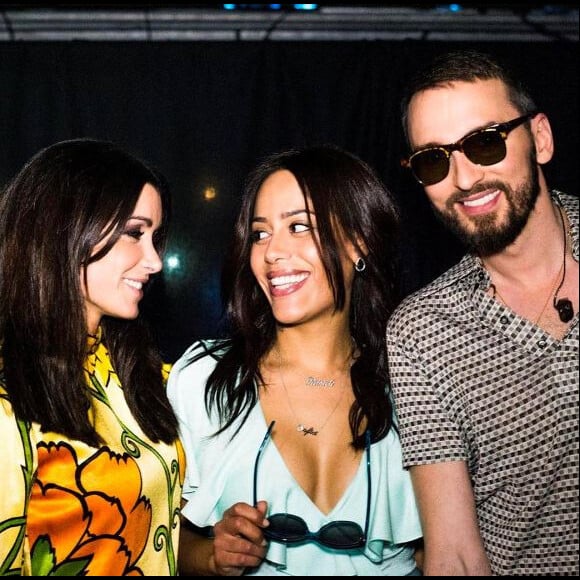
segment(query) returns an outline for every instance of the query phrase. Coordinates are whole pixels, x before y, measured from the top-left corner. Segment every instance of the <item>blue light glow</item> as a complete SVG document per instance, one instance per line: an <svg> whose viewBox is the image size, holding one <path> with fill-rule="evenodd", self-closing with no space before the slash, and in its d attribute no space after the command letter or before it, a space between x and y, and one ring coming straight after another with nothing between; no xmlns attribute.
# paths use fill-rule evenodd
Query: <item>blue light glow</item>
<svg viewBox="0 0 580 580"><path fill-rule="evenodd" d="M235 10L281 10L285 7L298 11L308 11L317 10L319 5L317 4L294 4L290 5L276 4L222 4L223 8L230 11Z"/></svg>
<svg viewBox="0 0 580 580"><path fill-rule="evenodd" d="M166 266L166 267L169 271L173 271L179 268L180 266L180 260L178 256L174 254L172 255L168 255L165 260Z"/></svg>

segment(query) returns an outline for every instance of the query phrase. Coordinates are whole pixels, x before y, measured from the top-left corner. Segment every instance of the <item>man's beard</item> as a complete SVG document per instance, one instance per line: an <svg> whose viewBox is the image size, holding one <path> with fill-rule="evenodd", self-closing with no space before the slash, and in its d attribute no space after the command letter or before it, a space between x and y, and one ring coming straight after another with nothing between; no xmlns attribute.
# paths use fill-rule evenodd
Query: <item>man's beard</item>
<svg viewBox="0 0 580 580"><path fill-rule="evenodd" d="M515 241L525 226L534 207L540 192L538 168L535 159L530 159L530 179L515 191L508 185L499 181L493 181L480 184L466 194L457 195L450 198L446 204L446 209L442 211L434 208L435 216L471 251L483 257L489 256L500 252ZM476 226L473 231L467 231L458 218L454 204L459 201L479 192L498 189L504 192L508 205L508 212L506 224L499 226L495 224L496 217L495 213L471 217L472 224Z"/></svg>

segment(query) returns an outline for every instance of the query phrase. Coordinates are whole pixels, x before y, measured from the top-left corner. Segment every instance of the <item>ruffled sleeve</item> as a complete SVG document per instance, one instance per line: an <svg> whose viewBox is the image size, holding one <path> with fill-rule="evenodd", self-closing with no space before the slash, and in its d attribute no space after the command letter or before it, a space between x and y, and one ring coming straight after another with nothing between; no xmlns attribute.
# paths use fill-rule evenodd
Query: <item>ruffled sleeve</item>
<svg viewBox="0 0 580 580"><path fill-rule="evenodd" d="M409 473L402 468L402 456L398 436L392 428L386 438L376 444L372 449L376 448L372 457L373 465L372 469L373 485L377 491L373 508L366 551L369 558L382 558L385 543L391 545L399 545L419 539L422 535L419 517Z"/></svg>
<svg viewBox="0 0 580 580"><path fill-rule="evenodd" d="M181 439L186 453L187 465L183 496L188 502L182 514L200 527L212 525L221 519L223 511L238 501L251 502L252 465L247 465L246 457L251 464L266 430L259 406L255 407L238 436L231 442L234 427L218 435L214 435L219 427L219 419L215 413L209 414L205 405L205 387L207 379L215 367L216 361L211 355L205 356L190 364L191 356L204 347L198 341L173 366L168 381L168 396L178 418ZM214 343L207 341L210 346Z"/></svg>
<svg viewBox="0 0 580 580"><path fill-rule="evenodd" d="M185 480L183 490L183 497L188 500L198 487L201 479L198 462L203 456L201 439L208 434L209 422L205 409L204 394L206 381L216 363L210 356L190 364L191 357L201 348L201 343L194 343L173 366L167 380L167 391L168 397L178 419L180 436L187 457Z"/></svg>

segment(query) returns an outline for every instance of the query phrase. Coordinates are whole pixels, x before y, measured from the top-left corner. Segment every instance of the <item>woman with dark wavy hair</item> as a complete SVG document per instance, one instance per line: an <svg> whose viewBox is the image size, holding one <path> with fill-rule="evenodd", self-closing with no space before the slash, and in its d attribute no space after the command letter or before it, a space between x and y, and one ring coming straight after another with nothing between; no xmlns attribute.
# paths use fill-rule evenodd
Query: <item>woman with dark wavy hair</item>
<svg viewBox="0 0 580 580"><path fill-rule="evenodd" d="M169 199L164 180L144 163L111 143L85 139L60 142L37 153L7 186L0 196L0 442L3 468L0 501L0 575L175 575L183 462L176 418L166 396L165 382L167 371L139 314L139 304L150 281L162 268L161 256L169 211Z"/></svg>
<svg viewBox="0 0 580 580"><path fill-rule="evenodd" d="M180 573L194 575L416 575L413 543L422 537L410 481L402 463L389 388L384 339L386 322L396 303L396 247L398 215L391 196L367 164L352 155L331 145L282 152L266 159L249 175L222 283L231 334L227 339L197 341L175 365L168 383L169 397L177 413L188 462L185 487L180 557Z"/></svg>

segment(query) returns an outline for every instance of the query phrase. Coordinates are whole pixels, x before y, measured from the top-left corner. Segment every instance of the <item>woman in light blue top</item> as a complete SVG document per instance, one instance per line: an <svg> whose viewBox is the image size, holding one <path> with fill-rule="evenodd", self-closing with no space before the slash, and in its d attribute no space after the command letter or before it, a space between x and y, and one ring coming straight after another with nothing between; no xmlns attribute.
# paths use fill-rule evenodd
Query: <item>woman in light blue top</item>
<svg viewBox="0 0 580 580"><path fill-rule="evenodd" d="M179 564L182 575L419 575L416 560L421 531L409 475L402 468L400 446L389 389L384 341L386 322L396 302L396 248L398 215L391 196L369 166L355 156L333 146L318 146L274 154L260 163L248 178L222 280L230 333L228 338L195 342L174 365L168 384L169 397L178 416L187 458Z"/></svg>

